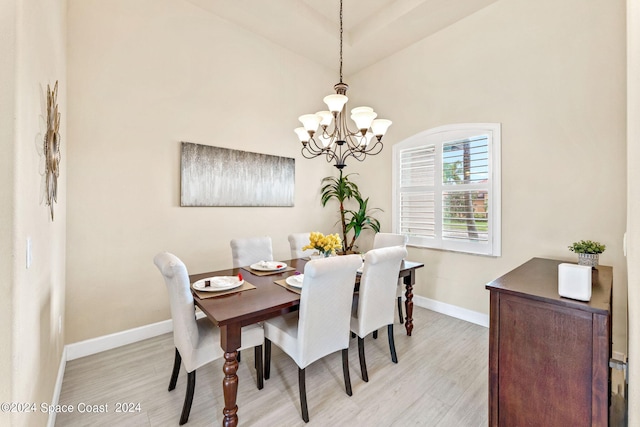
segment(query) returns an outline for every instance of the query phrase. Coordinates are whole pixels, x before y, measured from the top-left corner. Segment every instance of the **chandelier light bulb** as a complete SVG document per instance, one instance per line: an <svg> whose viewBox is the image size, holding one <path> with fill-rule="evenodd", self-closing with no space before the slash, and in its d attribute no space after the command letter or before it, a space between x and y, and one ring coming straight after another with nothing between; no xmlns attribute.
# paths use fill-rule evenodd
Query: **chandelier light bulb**
<svg viewBox="0 0 640 427"><path fill-rule="evenodd" d="M348 99L347 95L335 94L325 96L323 100L328 107L332 113L337 113L341 112L344 106L347 103Z"/></svg>
<svg viewBox="0 0 640 427"><path fill-rule="evenodd" d="M331 124L333 120L333 114L329 111L320 111L315 114L317 115L321 118L320 123L320 125L324 128L328 127Z"/></svg>
<svg viewBox="0 0 640 427"><path fill-rule="evenodd" d="M294 133L295 132L302 143L306 143L308 142L310 137L308 133L304 127L299 127L294 129Z"/></svg>
<svg viewBox="0 0 640 427"><path fill-rule="evenodd" d="M351 114L353 115L357 113L364 112L374 112L373 108L366 106L362 106L360 107L356 107L351 110Z"/></svg>
<svg viewBox="0 0 640 427"><path fill-rule="evenodd" d="M305 129L311 137L317 131L320 121L320 117L315 114L306 114L299 117L299 120L303 125Z"/></svg>
<svg viewBox="0 0 640 427"><path fill-rule="evenodd" d="M389 127L392 123L392 121L387 119L376 119L372 121L371 126L372 133L377 137L381 138L385 134Z"/></svg>
<svg viewBox="0 0 640 427"><path fill-rule="evenodd" d="M355 122L357 127L361 132L368 129L373 121L378 115L371 109L371 111L359 110L354 113L352 112L351 119ZM361 108L369 108L367 107L358 107Z"/></svg>
<svg viewBox="0 0 640 427"><path fill-rule="evenodd" d="M327 148L331 143L331 139L323 136L324 135L319 135L318 138L323 148Z"/></svg>
<svg viewBox="0 0 640 427"><path fill-rule="evenodd" d="M375 136L373 132L369 131L368 130L364 136L362 136L360 143L360 147L367 147L371 141L374 137Z"/></svg>

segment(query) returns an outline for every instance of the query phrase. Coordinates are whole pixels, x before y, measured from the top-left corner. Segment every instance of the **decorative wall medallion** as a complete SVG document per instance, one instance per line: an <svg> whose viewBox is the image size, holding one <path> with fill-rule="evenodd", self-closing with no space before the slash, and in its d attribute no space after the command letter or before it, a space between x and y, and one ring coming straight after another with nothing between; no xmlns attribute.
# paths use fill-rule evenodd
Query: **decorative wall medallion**
<svg viewBox="0 0 640 427"><path fill-rule="evenodd" d="M58 81L56 81L53 92L48 84L47 86L47 120L46 124L47 128L44 140L45 171L46 179L46 192L47 204L50 208L51 218L53 222L54 216L54 203L57 202L57 179L59 175L60 153L60 137L59 133L60 117L58 110L57 99Z"/></svg>

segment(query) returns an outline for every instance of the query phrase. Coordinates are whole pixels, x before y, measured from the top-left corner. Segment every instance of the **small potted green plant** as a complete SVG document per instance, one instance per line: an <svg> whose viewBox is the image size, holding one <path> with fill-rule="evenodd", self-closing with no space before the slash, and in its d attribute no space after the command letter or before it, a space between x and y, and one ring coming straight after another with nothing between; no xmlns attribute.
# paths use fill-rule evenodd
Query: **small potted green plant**
<svg viewBox="0 0 640 427"><path fill-rule="evenodd" d="M594 268L598 265L599 259L599 254L605 252L606 246L598 242L587 240L580 240L582 241L574 242L572 245L568 246L569 250L578 254L578 264L581 265L590 266Z"/></svg>

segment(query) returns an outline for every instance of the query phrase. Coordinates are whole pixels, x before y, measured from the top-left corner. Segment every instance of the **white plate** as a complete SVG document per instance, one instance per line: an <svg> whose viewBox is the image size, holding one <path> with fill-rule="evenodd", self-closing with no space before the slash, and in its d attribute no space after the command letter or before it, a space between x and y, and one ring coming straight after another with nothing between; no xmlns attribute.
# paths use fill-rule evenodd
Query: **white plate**
<svg viewBox="0 0 640 427"><path fill-rule="evenodd" d="M287 264L282 262L268 261L261 261L250 266L251 270L262 271L278 271L287 268Z"/></svg>
<svg viewBox="0 0 640 427"><path fill-rule="evenodd" d="M295 275L287 277L285 281L290 286L298 288L302 288L304 276L304 274L298 274L300 275Z"/></svg>
<svg viewBox="0 0 640 427"><path fill-rule="evenodd" d="M239 280L238 276L217 276L199 280L193 284L193 288L199 291L211 292L215 292L229 290L234 289L241 286L244 282L244 280ZM210 286L205 286L205 281L210 281Z"/></svg>

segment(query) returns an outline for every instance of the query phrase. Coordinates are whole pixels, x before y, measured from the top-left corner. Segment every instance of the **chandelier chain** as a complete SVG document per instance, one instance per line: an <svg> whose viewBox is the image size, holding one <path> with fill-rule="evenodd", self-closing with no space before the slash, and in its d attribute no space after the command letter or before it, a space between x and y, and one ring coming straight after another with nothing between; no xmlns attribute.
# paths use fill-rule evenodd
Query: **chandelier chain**
<svg viewBox="0 0 640 427"><path fill-rule="evenodd" d="M342 0L340 0L340 83L344 82L343 81L343 4Z"/></svg>
<svg viewBox="0 0 640 427"><path fill-rule="evenodd" d="M347 98L346 93L349 87L343 80L343 44L344 40L343 19L343 0L339 0L339 40L340 44L339 57L339 72L340 82L333 87L337 95L329 95L323 99L330 111L323 111L313 114L300 115L299 120L305 126L294 129L302 145L301 153L304 157L309 159L324 155L329 163L336 161L334 166L341 171L346 165L346 159L351 158L361 162L369 155L375 155L380 153L383 147L381 140L392 121L384 119L376 119L377 115L371 107L358 107L351 110L351 119L356 123L356 130L352 132L347 122Z"/></svg>

